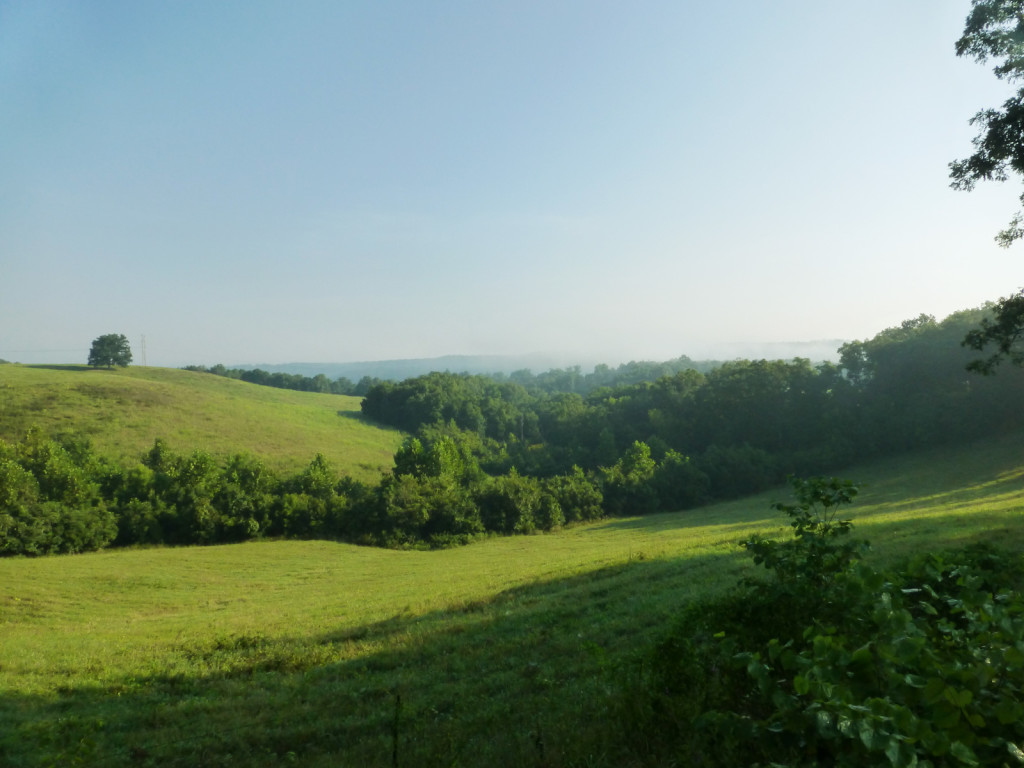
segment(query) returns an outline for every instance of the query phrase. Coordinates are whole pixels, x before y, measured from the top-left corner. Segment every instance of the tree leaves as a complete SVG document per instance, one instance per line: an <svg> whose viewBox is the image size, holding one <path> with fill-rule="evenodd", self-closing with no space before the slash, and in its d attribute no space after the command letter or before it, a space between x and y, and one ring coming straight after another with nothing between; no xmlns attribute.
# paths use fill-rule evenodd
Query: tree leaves
<svg viewBox="0 0 1024 768"><path fill-rule="evenodd" d="M122 334L107 334L94 339L88 358L88 365L95 367L103 367L128 366L132 361L132 355L127 338Z"/></svg>
<svg viewBox="0 0 1024 768"><path fill-rule="evenodd" d="M1011 173L1024 174L1024 88L1019 90L999 108L979 111L969 122L980 129L973 142L975 150L970 157L949 163L951 184L954 189L970 191L979 180L1006 181ZM973 7L966 21L963 34L956 44L957 56L969 56L984 64L991 59L997 63L993 70L997 78L1013 83L1024 77L1024 2L1020 0L973 0ZM1024 218L1019 212L995 238L1004 248L1024 236Z"/></svg>

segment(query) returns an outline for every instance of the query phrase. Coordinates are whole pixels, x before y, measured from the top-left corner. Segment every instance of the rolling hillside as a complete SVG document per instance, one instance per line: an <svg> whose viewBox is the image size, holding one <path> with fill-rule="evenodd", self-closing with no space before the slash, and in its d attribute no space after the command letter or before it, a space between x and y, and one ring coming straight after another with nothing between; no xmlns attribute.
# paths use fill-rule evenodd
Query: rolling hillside
<svg viewBox="0 0 1024 768"><path fill-rule="evenodd" d="M362 480L375 480L380 470L389 468L401 438L398 432L373 425L360 417L359 398L279 390L205 374L173 369L137 367L109 370L75 366L40 366L0 365L0 439L19 440L30 427L37 426L49 434L72 433L89 439L98 454L135 460L161 438L175 451L188 452L199 448L219 457L238 452L254 453L273 469L288 472L304 467L320 451L340 471Z"/></svg>
<svg viewBox="0 0 1024 768"><path fill-rule="evenodd" d="M649 646L686 601L725 589L752 568L737 544L754 530L789 531L768 503L787 494L778 491L683 513L607 520L546 535L493 538L468 547L435 551L380 550L328 542L279 541L199 548L108 551L68 557L0 560L0 763L15 766L66 764L117 766L160 765L619 765L602 740L615 711L614 682L635 669L635 653ZM1024 544L1024 434L995 441L923 453L854 468L842 475L860 481L863 490L851 510L856 534L871 540L876 563L982 540L1018 549Z"/></svg>

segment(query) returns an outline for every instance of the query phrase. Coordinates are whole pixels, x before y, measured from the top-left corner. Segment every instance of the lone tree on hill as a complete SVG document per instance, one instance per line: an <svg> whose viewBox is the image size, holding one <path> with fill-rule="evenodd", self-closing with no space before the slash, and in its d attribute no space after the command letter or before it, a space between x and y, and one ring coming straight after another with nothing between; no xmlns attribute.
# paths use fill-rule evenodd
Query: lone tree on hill
<svg viewBox="0 0 1024 768"><path fill-rule="evenodd" d="M95 367L105 366L109 368L116 366L128 366L132 361L132 355L127 337L122 334L107 334L99 337L94 340L89 354L88 365Z"/></svg>

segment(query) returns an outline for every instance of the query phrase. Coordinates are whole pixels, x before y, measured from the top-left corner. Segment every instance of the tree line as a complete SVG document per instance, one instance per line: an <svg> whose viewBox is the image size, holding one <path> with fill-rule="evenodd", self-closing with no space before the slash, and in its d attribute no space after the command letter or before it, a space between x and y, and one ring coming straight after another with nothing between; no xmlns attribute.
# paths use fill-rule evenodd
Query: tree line
<svg viewBox="0 0 1024 768"><path fill-rule="evenodd" d="M804 358L789 361L745 360L726 362L706 372L689 369L649 382L595 389L586 396L571 392L550 393L483 376L434 373L401 382L381 382L368 391L361 407L366 417L424 437L442 428L471 442L481 465L491 472L504 472L514 467L524 475L543 477L565 472L574 465L592 473L611 466L637 443L644 443L658 463L673 453L686 457L702 473L711 498L729 498L775 485L788 474L811 475L842 467L854 461L919 448L981 438L1021 426L1024 418L1018 403L1024 372L1014 367L993 378L965 369L974 356L960 341L987 316L988 307L956 313L941 322L925 314L864 340L842 345L839 362L814 365Z"/></svg>
<svg viewBox="0 0 1024 768"><path fill-rule="evenodd" d="M720 361L695 361L684 355L672 360L664 361L632 361L613 367L599 363L591 373L584 373L579 365L558 369L553 369L537 374L528 369L521 369L508 374L498 372L485 376L497 382L512 382L534 392L574 392L585 395L599 388L649 382L686 370L708 371L720 365ZM343 376L332 380L324 374L309 376L257 369L228 368L220 363L211 367L196 365L185 366L184 370L208 373L266 386L301 391L360 396L364 396L374 386L387 380L381 377L365 376L355 383Z"/></svg>
<svg viewBox="0 0 1024 768"><path fill-rule="evenodd" d="M365 376L355 383L345 376L331 380L323 373L312 377L299 374L291 374L283 372L269 372L258 368L254 369L228 368L221 364L210 367L195 365L185 366L184 370L211 374L265 386L307 392L356 396L364 396L370 388L382 380L374 377Z"/></svg>
<svg viewBox="0 0 1024 768"><path fill-rule="evenodd" d="M1019 399L1024 371L1014 367L993 378L965 370L972 354L960 345L965 329L977 325L985 310L970 310L939 321L924 315L842 348L840 362L813 365L808 361L732 361L704 373L690 369L649 382L596 389L588 395L530 389L512 380L444 373L370 385L363 402L364 416L405 431L408 436L394 458L394 469L369 485L341 475L319 454L300 473L280 477L255 457L239 454L220 461L203 452L176 453L160 440L135 463L122 464L94 454L87 442L30 432L20 443L0 443L0 554L75 552L111 545L216 543L264 537L330 538L378 546L448 546L495 534L531 533L604 516L681 510L774 487L788 475L817 475L866 458L980 438L1023 426Z"/></svg>
<svg viewBox="0 0 1024 768"><path fill-rule="evenodd" d="M671 454L656 463L643 443L633 446L617 463L599 473L585 473L578 466L563 474L540 478L524 476L514 470L495 476L482 471L467 440L439 433L427 442L410 436L395 455L395 468L376 483L364 483L339 474L320 453L300 472L281 477L252 455L235 454L220 462L204 452L177 453L160 440L136 463L117 463L94 453L86 442L69 437L54 439L32 429L17 443L0 442L0 555L34 555L83 552L108 546L209 544L272 537L332 539L387 547L436 547L463 544L487 535L532 533L605 516L689 506L703 500L700 483L691 487L692 466L682 456Z"/></svg>

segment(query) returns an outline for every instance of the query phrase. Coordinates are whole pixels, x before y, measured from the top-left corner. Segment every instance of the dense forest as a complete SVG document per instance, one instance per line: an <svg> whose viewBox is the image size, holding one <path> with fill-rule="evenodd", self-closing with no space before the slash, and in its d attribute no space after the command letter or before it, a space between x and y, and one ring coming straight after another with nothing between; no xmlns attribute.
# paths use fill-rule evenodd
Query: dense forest
<svg viewBox="0 0 1024 768"><path fill-rule="evenodd" d="M704 373L689 368L650 382L596 388L585 395L563 389L557 392L484 377L436 373L398 383L382 382L368 390L362 408L368 417L427 439L442 431L472 443L483 465L494 473L515 467L520 473L542 477L564 472L575 465L590 471L611 466L638 442L646 444L656 462L673 452L690 458L708 478L712 496L722 498L757 490L790 474L813 474L866 458L925 446L974 439L1020 426L1022 418L1018 398L1024 374L1011 368L992 378L965 370L973 355L960 342L985 314L985 310L968 310L939 321L925 314L882 332L870 340L847 343L840 350L840 362L813 365L807 360L726 362Z"/></svg>
<svg viewBox="0 0 1024 768"><path fill-rule="evenodd" d="M527 533L604 516L681 510L770 488L791 474L804 476L837 470L855 461L923 447L982 438L1023 426L1019 400L1024 370L1012 367L993 377L967 371L972 355L960 342L986 312L972 309L939 321L925 314L866 340L843 345L839 363L811 364L808 360L727 362L703 372L688 367L646 382L647 369L597 369L593 375L497 377L444 373L369 385L362 406L365 417L403 430L409 435L394 458L395 468L373 485L340 476L320 454L296 476L278 477L254 457L239 454L221 463L201 451L179 456L159 441L132 467L95 455L87 442L31 432L17 444L0 443L0 554L37 554L80 551L109 545L210 543L264 537L324 537L383 546L446 546L493 534ZM642 378L639 382L597 387L596 382L628 375Z"/></svg>

